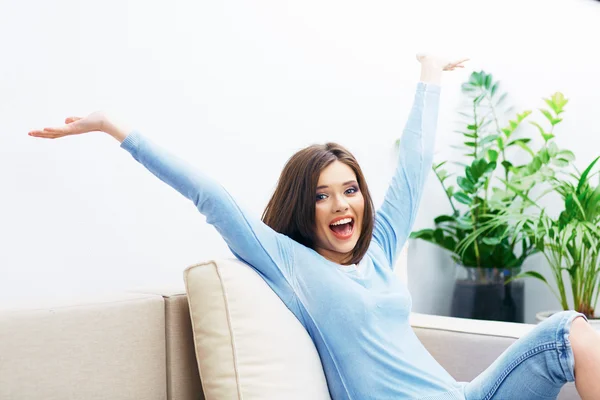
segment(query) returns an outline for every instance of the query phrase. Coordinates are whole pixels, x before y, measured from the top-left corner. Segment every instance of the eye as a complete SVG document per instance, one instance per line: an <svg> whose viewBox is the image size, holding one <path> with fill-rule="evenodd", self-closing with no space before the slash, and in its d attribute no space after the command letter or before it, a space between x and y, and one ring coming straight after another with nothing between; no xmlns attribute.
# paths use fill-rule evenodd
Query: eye
<svg viewBox="0 0 600 400"><path fill-rule="evenodd" d="M318 193L316 197L317 201L326 199L328 195L321 193L319 195Z"/></svg>
<svg viewBox="0 0 600 400"><path fill-rule="evenodd" d="M346 194L354 194L358 192L358 189L355 187L350 187L350 188L346 190Z"/></svg>

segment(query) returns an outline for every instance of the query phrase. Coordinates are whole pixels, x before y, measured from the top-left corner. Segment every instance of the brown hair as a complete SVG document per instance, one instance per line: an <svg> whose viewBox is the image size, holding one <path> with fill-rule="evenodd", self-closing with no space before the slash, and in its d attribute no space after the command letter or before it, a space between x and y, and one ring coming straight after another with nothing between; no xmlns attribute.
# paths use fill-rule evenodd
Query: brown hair
<svg viewBox="0 0 600 400"><path fill-rule="evenodd" d="M312 145L297 152L289 159L284 167L273 195L264 211L262 221L273 229L310 248L314 249L315 237L315 216L316 190L321 171L336 160L348 165L354 172L365 202L362 228L356 245L353 250L348 264L358 263L364 256L370 244L374 223L374 208L362 170L353 155L341 145L334 143L327 143L323 145Z"/></svg>

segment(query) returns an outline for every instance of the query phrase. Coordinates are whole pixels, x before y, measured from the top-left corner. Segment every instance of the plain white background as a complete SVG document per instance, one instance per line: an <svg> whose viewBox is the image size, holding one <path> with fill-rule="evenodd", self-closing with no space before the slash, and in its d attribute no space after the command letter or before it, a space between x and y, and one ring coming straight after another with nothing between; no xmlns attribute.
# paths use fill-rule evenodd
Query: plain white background
<svg viewBox="0 0 600 400"><path fill-rule="evenodd" d="M582 167L600 153L598 114L600 94L598 45L600 2L589 0L489 0L353 1L224 0L219 2L115 0L95 1L0 1L0 6L0 241L0 292L5 300L33 295L54 296L64 292L129 289L144 286L182 285L182 271L187 266L207 259L231 256L224 243L189 201L151 175L111 138L99 133L47 141L26 136L29 130L62 123L65 117L103 109L118 115L158 143L212 175L228 189L244 207L260 216L284 163L295 150L315 142L338 141L354 152L364 169L376 204L380 204L394 166L394 143L401 131L411 104L420 66L413 57L419 50L472 58L466 70L444 75L436 155L438 161L452 154L449 146L461 140L454 131L461 84L472 70L484 69L500 80L518 110L543 107L542 98L560 90L570 99L564 121L558 132L558 144L574 151ZM454 272L447 254L423 242L411 243L409 277L415 311L447 314ZM431 226L433 217L449 208L438 183L431 174L415 228ZM527 321L538 311L558 306L545 285L527 281ZM545 271L542 257L529 260L528 268Z"/></svg>

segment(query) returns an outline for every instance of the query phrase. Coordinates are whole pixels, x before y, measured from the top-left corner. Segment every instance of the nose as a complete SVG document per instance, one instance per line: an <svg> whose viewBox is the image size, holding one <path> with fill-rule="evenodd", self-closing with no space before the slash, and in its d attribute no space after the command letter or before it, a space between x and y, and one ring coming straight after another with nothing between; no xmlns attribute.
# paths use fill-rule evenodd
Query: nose
<svg viewBox="0 0 600 400"><path fill-rule="evenodd" d="M336 201L334 204L334 213L343 212L347 211L349 208L348 202L346 201L344 197L340 196L336 196Z"/></svg>

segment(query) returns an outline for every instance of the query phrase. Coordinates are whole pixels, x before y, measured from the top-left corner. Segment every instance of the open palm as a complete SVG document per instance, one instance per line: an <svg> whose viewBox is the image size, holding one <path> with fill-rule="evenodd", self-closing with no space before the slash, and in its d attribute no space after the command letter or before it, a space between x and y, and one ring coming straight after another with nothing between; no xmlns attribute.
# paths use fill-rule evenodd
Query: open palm
<svg viewBox="0 0 600 400"><path fill-rule="evenodd" d="M47 127L40 130L34 130L29 132L30 136L53 139L72 135L76 135L94 131L102 131L106 116L101 112L95 112L83 118L79 117L69 117L65 119L65 125L58 127Z"/></svg>

